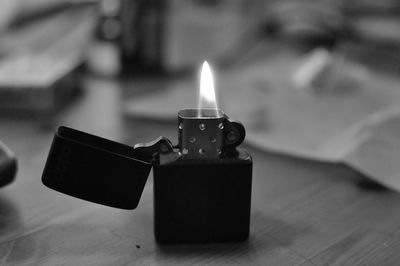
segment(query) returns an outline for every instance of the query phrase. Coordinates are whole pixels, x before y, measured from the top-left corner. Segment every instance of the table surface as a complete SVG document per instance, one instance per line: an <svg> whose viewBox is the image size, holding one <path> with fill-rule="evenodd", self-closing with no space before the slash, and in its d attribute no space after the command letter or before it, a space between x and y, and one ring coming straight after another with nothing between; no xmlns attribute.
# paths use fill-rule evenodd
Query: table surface
<svg viewBox="0 0 400 266"><path fill-rule="evenodd" d="M55 128L59 123L132 145L138 142L147 142L161 134L176 141L176 125L124 118L120 113L121 102L124 97L111 81L91 78L85 80L85 92L83 96L55 116L54 120L0 118L0 137L18 156L19 168L16 180L10 185L0 190L0 265L212 265L216 264L243 265L316 265L329 264L366 265L397 265L400 257L400 195L366 181L365 177L342 165L320 163L269 153L243 145L254 157L250 238L246 242L221 244L160 246L155 242L153 234L153 199L152 176L148 181L138 207L134 212L116 209L87 202L58 193L43 186L40 179Z"/></svg>

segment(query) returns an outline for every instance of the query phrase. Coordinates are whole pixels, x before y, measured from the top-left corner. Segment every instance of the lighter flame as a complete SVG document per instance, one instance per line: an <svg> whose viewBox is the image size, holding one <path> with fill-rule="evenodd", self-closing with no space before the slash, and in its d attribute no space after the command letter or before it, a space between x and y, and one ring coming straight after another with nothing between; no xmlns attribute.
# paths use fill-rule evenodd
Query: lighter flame
<svg viewBox="0 0 400 266"><path fill-rule="evenodd" d="M207 61L204 61L201 72L200 88L199 105L199 109L213 109L217 110L218 108L216 98L212 73L209 65ZM201 112L199 110L199 116L201 116ZM217 112L216 110L216 114L217 116Z"/></svg>

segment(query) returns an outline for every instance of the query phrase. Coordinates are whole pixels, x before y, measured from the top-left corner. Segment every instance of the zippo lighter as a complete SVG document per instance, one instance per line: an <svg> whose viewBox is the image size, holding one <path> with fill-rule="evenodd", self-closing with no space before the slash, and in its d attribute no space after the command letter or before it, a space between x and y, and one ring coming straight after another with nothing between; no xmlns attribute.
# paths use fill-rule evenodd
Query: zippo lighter
<svg viewBox="0 0 400 266"><path fill-rule="evenodd" d="M147 179L152 166L154 170L154 225L155 237L158 242L166 244L179 243L195 243L241 241L246 240L249 234L252 178L252 157L245 151L237 148L245 138L245 129L241 123L230 120L220 109L185 109L178 112L178 124L179 144L174 147L166 137L160 137L149 144L137 144L134 148L66 127L60 127L55 135L41 180L48 187L72 196L100 204L123 209L136 209Z"/></svg>

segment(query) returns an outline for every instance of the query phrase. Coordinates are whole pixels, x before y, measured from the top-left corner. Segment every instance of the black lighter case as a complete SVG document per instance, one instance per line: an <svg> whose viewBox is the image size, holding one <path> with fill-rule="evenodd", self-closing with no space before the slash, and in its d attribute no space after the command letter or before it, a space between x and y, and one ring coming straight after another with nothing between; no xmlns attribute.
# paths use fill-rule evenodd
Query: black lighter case
<svg viewBox="0 0 400 266"><path fill-rule="evenodd" d="M251 196L251 185L252 159L246 151L240 151L238 156L222 158L217 161L196 161L190 162L180 161L164 165L154 165L154 228L156 240L160 243L190 243L242 241L248 239L249 231Z"/></svg>
<svg viewBox="0 0 400 266"><path fill-rule="evenodd" d="M221 116L220 118L204 121L205 127L200 130L190 129L190 137L186 143L183 127L187 128L198 121L180 119L179 127L181 139L178 146L173 146L168 139L161 137L148 144L138 144L134 148L66 127L60 127L56 133L51 147L42 178L45 185L60 192L92 202L123 209L136 209L146 181L152 166L154 171L154 231L157 242L165 244L243 241L249 237L252 173L252 158L247 152L235 147L243 141L244 129L240 123L231 121ZM193 141L192 135L196 136L197 140Z"/></svg>

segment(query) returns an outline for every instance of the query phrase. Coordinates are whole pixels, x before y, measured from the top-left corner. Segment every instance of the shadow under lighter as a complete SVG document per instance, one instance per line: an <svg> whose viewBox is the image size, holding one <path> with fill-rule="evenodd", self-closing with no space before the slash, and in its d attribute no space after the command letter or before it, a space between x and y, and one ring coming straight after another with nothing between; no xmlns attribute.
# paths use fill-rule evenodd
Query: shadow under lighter
<svg viewBox="0 0 400 266"><path fill-rule="evenodd" d="M164 244L183 243L197 243L242 241L247 239L249 234L251 197L252 169L252 160L248 152L236 148L244 140L245 130L242 124L231 120L219 109L187 109L179 111L178 118L179 144L174 147L167 138L161 137L150 143L144 144L137 144L134 148L66 127L60 127L55 135L41 180L46 186L69 195L104 205L125 209L136 209L152 165L154 168L154 228L156 241Z"/></svg>

